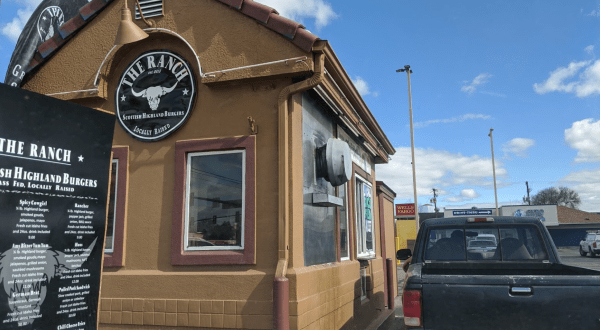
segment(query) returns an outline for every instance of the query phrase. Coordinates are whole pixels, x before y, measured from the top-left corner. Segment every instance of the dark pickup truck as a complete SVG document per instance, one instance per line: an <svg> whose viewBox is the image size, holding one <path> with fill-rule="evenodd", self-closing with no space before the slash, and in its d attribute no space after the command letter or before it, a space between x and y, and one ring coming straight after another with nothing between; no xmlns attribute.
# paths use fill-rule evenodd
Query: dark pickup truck
<svg viewBox="0 0 600 330"><path fill-rule="evenodd" d="M398 259L405 260L412 256L404 282L403 299L403 312L406 326L425 329L600 329L600 271L562 264L556 248L546 228L539 220L532 218L502 217L435 218L424 221L420 227L413 252L407 249L397 251Z"/></svg>

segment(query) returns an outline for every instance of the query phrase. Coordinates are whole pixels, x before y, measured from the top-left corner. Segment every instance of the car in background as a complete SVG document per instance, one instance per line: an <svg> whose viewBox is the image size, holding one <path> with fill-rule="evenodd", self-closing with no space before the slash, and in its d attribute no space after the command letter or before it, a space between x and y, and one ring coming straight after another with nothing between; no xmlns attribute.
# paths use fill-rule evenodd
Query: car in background
<svg viewBox="0 0 600 330"><path fill-rule="evenodd" d="M584 240L580 241L579 247L579 251L581 256L586 256L589 252L590 257L594 257L598 254L600 254L600 232L588 232Z"/></svg>
<svg viewBox="0 0 600 330"><path fill-rule="evenodd" d="M498 247L497 246L493 241L489 240L477 240L477 239L469 242L467 246L467 250L480 251L487 251L494 250Z"/></svg>
<svg viewBox="0 0 600 330"><path fill-rule="evenodd" d="M492 245L497 246L498 244L498 240L497 240L495 235L489 234L478 234L475 238L474 240L477 241L490 241Z"/></svg>

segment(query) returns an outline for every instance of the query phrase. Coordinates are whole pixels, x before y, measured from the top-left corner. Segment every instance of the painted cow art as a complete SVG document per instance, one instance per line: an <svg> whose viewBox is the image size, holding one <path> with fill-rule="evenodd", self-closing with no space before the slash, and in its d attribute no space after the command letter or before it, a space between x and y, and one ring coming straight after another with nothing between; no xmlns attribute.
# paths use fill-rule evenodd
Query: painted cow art
<svg viewBox="0 0 600 330"><path fill-rule="evenodd" d="M40 317L40 309L46 297L48 285L54 277L60 277L65 271L78 269L88 258L96 243L96 238L87 249L83 249L81 254L66 254L62 252L51 250L50 246L43 248L23 248L16 246L6 251L0 255L0 282L8 297L8 304L11 312L6 315L19 322L20 326L31 324L36 319ZM28 272L22 270L25 268L36 268L35 273L43 275L35 277L27 276Z"/></svg>
<svg viewBox="0 0 600 330"><path fill-rule="evenodd" d="M160 98L165 95L173 91L177 85L179 81L177 81L172 87L166 88L168 87L156 86L149 87L137 93L133 87L131 89L132 94L136 97L146 97L150 106L151 110L157 110L160 102Z"/></svg>

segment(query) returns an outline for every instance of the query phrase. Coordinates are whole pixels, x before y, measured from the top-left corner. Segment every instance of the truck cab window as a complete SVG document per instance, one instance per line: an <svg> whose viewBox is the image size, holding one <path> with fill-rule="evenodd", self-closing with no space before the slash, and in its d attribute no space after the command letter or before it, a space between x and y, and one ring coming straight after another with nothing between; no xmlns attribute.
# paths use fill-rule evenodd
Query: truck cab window
<svg viewBox="0 0 600 330"><path fill-rule="evenodd" d="M500 244L502 260L544 260L548 258L548 254L542 243L539 232L535 226L507 226L500 228Z"/></svg>

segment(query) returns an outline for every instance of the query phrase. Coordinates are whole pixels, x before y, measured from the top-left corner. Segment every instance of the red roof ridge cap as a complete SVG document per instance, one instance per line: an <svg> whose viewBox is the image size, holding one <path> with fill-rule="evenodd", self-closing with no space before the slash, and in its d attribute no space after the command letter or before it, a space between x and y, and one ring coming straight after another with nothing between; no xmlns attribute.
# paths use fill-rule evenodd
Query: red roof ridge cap
<svg viewBox="0 0 600 330"><path fill-rule="evenodd" d="M306 52L310 52L314 44L319 38L306 29L305 26L295 21L280 15L274 8L265 5L251 0L216 0L256 20L270 29L278 33L292 41L292 43Z"/></svg>

